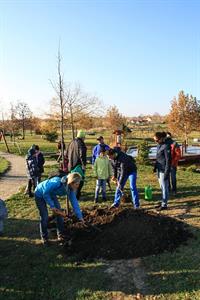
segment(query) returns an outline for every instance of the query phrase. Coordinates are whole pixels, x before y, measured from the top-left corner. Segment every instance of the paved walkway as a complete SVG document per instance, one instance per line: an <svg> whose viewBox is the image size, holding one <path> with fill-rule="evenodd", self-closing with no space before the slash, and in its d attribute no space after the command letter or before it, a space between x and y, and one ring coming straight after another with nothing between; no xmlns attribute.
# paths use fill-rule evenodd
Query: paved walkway
<svg viewBox="0 0 200 300"><path fill-rule="evenodd" d="M21 186L26 185L27 181L26 170L25 163L25 159L22 157L12 154L0 152L0 155L10 162L10 167L9 171L4 174L0 179L0 196L2 199L6 199L18 192Z"/></svg>
<svg viewBox="0 0 200 300"><path fill-rule="evenodd" d="M25 161L25 157L22 157L17 155L1 152L0 151L0 155L10 162L10 167L9 171L5 173L1 178L0 176L0 198L5 199L9 198L11 196L19 191L21 187L27 184L27 179ZM45 161L45 165L53 165L57 163L54 161Z"/></svg>

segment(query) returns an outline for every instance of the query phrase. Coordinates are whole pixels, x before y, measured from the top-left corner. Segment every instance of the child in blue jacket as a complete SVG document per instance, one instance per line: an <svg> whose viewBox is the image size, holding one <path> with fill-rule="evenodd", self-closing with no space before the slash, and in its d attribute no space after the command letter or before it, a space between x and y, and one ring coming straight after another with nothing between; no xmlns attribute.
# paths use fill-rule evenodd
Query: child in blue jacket
<svg viewBox="0 0 200 300"><path fill-rule="evenodd" d="M47 245L49 244L48 237L48 215L47 204L56 216L57 224L57 230L58 240L62 240L64 231L64 222L63 217L66 216L62 209L58 200L56 196L68 196L74 211L78 219L83 222L83 218L76 195L76 190L78 189L81 179L80 173L72 173L67 176L61 178L57 176L46 180L38 184L35 190L35 198L36 204L40 214L40 231L41 237L43 244Z"/></svg>

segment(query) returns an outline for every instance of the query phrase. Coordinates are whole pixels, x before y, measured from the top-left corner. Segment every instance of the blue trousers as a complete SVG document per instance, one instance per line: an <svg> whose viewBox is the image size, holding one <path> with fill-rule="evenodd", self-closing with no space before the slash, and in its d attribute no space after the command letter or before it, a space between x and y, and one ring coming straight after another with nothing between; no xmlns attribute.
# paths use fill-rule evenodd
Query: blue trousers
<svg viewBox="0 0 200 300"><path fill-rule="evenodd" d="M162 193L162 204L160 205L164 206L162 207L167 206L168 201L169 197L169 181L168 179L164 179L164 173L162 172L158 172L158 179L159 183Z"/></svg>
<svg viewBox="0 0 200 300"><path fill-rule="evenodd" d="M129 179L130 184L130 188L131 192L132 200L133 203L135 208L138 208L140 205L139 201L139 197L136 185L137 175L136 171L128 176L126 176L121 184L121 189L120 189L117 187L116 189L114 201L114 204L117 208L120 204L120 200L123 195L123 193L122 191L128 179Z"/></svg>
<svg viewBox="0 0 200 300"><path fill-rule="evenodd" d="M44 199L43 198L39 198L35 196L35 198L36 204L40 214L40 234L42 239L48 239L48 211L46 203ZM62 234L63 234L64 228L64 221L62 217L61 216L57 216L56 218L57 224L57 232L58 236ZM59 201L56 199L54 199L54 203L55 207L56 208L60 209L61 207Z"/></svg>
<svg viewBox="0 0 200 300"><path fill-rule="evenodd" d="M98 197L100 189L102 190L102 198L105 199L106 197L106 184L107 180L105 179L97 179L96 183L95 198L96 199L98 199Z"/></svg>

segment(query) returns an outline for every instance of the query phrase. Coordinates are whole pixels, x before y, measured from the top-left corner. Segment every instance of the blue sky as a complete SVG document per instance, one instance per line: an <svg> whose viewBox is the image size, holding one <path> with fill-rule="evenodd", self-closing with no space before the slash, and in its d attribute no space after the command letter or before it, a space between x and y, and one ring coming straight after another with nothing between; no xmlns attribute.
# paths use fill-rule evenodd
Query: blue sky
<svg viewBox="0 0 200 300"><path fill-rule="evenodd" d="M157 112L165 115L169 110L171 100L182 90L200 99L200 1L188 0L158 0L138 1L134 0L112 1L0 1L0 101L6 109L9 103L19 100L27 102L34 113L41 114L47 110L50 99L55 95L49 80L56 80L57 64L56 58L59 42L61 40L62 66L66 82L79 82L84 90L99 97L106 106L116 105L123 114L130 116Z"/></svg>

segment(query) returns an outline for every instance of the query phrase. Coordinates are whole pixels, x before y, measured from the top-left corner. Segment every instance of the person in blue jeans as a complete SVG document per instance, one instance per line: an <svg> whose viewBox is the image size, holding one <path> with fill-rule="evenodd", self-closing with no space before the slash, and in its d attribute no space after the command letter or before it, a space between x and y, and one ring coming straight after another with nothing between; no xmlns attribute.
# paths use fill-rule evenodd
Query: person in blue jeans
<svg viewBox="0 0 200 300"><path fill-rule="evenodd" d="M42 241L44 245L49 245L48 234L48 211L47 206L49 206L51 210L56 217L57 225L57 230L58 240L61 241L64 239L64 220L63 217L67 216L63 210L62 210L59 202L56 196L68 196L72 206L75 214L80 221L84 223L83 217L79 205L78 201L76 197L76 190L78 189L81 179L80 173L73 173L66 176L61 177L56 176L46 180L38 184L35 190L35 201L40 214L40 233Z"/></svg>
<svg viewBox="0 0 200 300"><path fill-rule="evenodd" d="M103 202L104 201L106 201L106 182L112 175L112 171L111 164L106 154L106 148L102 146L100 149L100 154L96 159L94 165L94 173L96 177L96 182L95 197L94 202L97 203L100 190L101 188Z"/></svg>
<svg viewBox="0 0 200 300"><path fill-rule="evenodd" d="M156 132L154 136L154 139L157 144L157 149L156 160L154 168L154 172L157 172L158 179L162 194L162 201L155 207L159 210L166 210L167 208L169 196L169 178L171 163L171 156L170 149L166 143L165 142L165 135L161 132Z"/></svg>
<svg viewBox="0 0 200 300"><path fill-rule="evenodd" d="M136 210L137 209L141 206L140 205L138 191L136 186L137 174L137 168L134 159L130 156L123 152L119 150L113 149L108 150L108 155L111 161L111 163L113 170L113 175L114 173L112 180L116 182L117 187L115 193L114 202L111 207L111 208L115 208L119 207L120 203L120 200L123 195L124 186L129 178L130 184L130 188L132 197L132 201Z"/></svg>

